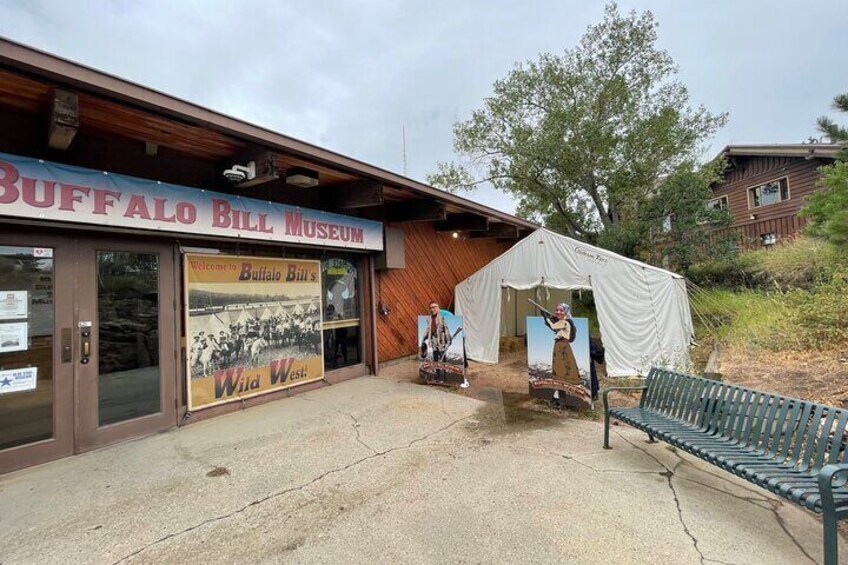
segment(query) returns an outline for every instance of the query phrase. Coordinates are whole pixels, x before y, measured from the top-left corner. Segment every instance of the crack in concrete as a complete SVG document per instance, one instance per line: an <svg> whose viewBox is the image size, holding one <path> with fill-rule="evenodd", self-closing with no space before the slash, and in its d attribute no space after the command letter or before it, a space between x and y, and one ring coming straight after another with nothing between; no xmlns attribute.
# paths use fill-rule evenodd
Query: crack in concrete
<svg viewBox="0 0 848 565"><path fill-rule="evenodd" d="M542 451L524 448L528 451L544 454L564 459L568 461L571 461L581 466L589 469L597 473L611 473L634 474L649 474L653 475L657 474L657 471L648 471L621 469L612 469L598 468L581 460L577 457L549 451ZM587 455L601 452L591 452L583 455Z"/></svg>
<svg viewBox="0 0 848 565"><path fill-rule="evenodd" d="M349 417L352 421L352 427L355 433L355 440L364 447L369 450L372 454L376 454L377 450L372 447L361 439L359 427L360 425L358 420L352 413L344 411L336 406L329 404L323 404L336 413ZM300 396L296 396L295 398L309 402L316 402L312 399Z"/></svg>
<svg viewBox="0 0 848 565"><path fill-rule="evenodd" d="M356 441L364 447L374 453L378 452L368 444L364 442L361 438L359 429L360 425L358 419L351 413L344 413L350 417L353 422L352 425L355 432L355 437Z"/></svg>
<svg viewBox="0 0 848 565"><path fill-rule="evenodd" d="M814 565L818 565L818 562L810 555L793 534L789 531L788 527L779 512L779 510L783 505L782 501L776 500L768 500L771 506L770 510L771 510L778 524L784 532L788 535L790 539L796 546Z"/></svg>
<svg viewBox="0 0 848 565"><path fill-rule="evenodd" d="M666 478L668 486L673 496L677 511L679 521L686 535L692 540L694 549L699 554L701 565L705 564L705 556L698 546L698 540L690 531L684 519L682 509L678 495L672 480L675 471L682 463L682 458L678 457L680 459L674 468L670 468L652 454L636 445L626 438L619 432L615 432L627 443L650 457L667 471L659 473Z"/></svg>
<svg viewBox="0 0 848 565"><path fill-rule="evenodd" d="M256 500L228 513L210 518L177 532L170 533L113 562L113 565L117 565L125 562L155 546L174 538L179 537L213 523L223 521L242 513L251 508L293 492L304 490L319 482L328 476L348 470L365 462L391 453L408 449L417 444L445 431L459 423L471 418L471 415L454 420L448 424L432 432L417 438L404 445L373 453L343 466L329 470L303 484L285 489Z"/></svg>
<svg viewBox="0 0 848 565"><path fill-rule="evenodd" d="M613 473L636 474L649 474L654 475L658 473L655 471L643 471L633 470L611 469L600 469L593 466L572 456L558 454L561 458L572 461L584 467L599 473ZM553 453L549 453L552 455L557 455Z"/></svg>
<svg viewBox="0 0 848 565"><path fill-rule="evenodd" d="M809 559L812 563L817 564L816 560L808 553L795 536L788 528L778 511L783 505L782 501L766 497L762 497L758 499L741 496L689 478L675 475L676 469L683 464L690 465L678 452L673 446L671 451L679 461L671 470L651 453L635 444L623 436L619 431L614 432L628 444L650 457L668 471L667 479L669 486L673 493L677 506L681 524L686 532L693 541L696 549L701 557L702 565L708 561L725 565L733 565L716 559L706 558L697 546L697 540L692 536L683 520L681 509L677 495L671 480L672 476L727 495L742 501L747 502L772 513L777 523L803 555ZM743 487L732 482L726 478L698 468L697 470L740 488ZM745 488L743 489L754 494L760 495L751 489ZM764 501L768 506L759 503Z"/></svg>
<svg viewBox="0 0 848 565"><path fill-rule="evenodd" d="M453 419L453 416L447 412L445 407L444 400L445 399L444 395L440 396L439 395L440 405L440 409L443 414L449 419Z"/></svg>

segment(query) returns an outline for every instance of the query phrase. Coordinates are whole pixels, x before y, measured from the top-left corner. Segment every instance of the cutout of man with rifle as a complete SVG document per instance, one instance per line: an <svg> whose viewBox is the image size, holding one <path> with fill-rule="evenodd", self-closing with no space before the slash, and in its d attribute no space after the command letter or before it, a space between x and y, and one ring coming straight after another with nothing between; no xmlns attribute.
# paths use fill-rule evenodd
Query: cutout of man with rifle
<svg viewBox="0 0 848 565"><path fill-rule="evenodd" d="M454 338L463 330L460 326L452 335L449 329L437 301L429 303L430 316L428 322L427 329L420 345L420 352L419 356L421 361L426 360L428 351L428 344L432 356L432 360L437 366L435 373L438 381L445 382L446 378L446 370L439 366L446 362L446 354L452 343ZM467 386L464 378L461 386Z"/></svg>

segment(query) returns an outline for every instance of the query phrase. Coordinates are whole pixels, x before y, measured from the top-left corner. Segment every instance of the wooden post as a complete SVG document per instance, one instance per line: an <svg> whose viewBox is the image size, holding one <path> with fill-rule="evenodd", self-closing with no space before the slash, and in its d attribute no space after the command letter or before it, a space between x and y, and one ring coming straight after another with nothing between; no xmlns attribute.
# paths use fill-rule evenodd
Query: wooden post
<svg viewBox="0 0 848 565"><path fill-rule="evenodd" d="M720 356L724 348L723 344L717 342L713 344L713 348L704 371L704 377L710 379L720 381L722 380L722 375L720 371Z"/></svg>
<svg viewBox="0 0 848 565"><path fill-rule="evenodd" d="M50 148L64 151L68 149L79 128L79 104L77 94L59 89L54 88L48 128L48 144Z"/></svg>

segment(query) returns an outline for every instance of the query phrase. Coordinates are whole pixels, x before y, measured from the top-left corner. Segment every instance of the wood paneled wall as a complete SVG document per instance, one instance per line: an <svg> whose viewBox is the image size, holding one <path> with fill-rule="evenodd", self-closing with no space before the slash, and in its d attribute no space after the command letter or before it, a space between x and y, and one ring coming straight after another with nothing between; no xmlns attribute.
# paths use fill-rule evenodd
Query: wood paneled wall
<svg viewBox="0 0 848 565"><path fill-rule="evenodd" d="M796 235L804 226L804 221L796 216L805 203L804 197L814 191L816 183L820 176L817 169L829 162L816 159L809 160L792 157L747 157L735 156L735 167L725 175L726 182L714 189L713 194L715 198L727 196L729 209L733 220L733 229L741 233L743 237L742 246L747 248L760 246L760 235L774 232L778 240ZM788 178L789 199L770 205L754 208L749 201L748 193L749 189L783 177Z"/></svg>
<svg viewBox="0 0 848 565"><path fill-rule="evenodd" d="M404 230L406 269L377 271L377 300L389 307L392 312L388 315L378 315L377 324L379 361L391 360L413 354L418 350L417 335L417 315L426 314L429 302L435 300L444 308L453 311L454 286L475 272L509 248L509 244L499 244L493 239L480 239L454 240L449 234L436 232L431 223L407 223L390 226Z"/></svg>

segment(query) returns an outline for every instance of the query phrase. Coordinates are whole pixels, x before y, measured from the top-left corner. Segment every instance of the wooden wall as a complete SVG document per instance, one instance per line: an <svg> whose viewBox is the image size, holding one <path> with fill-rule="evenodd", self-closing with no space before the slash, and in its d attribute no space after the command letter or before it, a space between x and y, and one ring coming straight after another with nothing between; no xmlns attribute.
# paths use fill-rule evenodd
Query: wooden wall
<svg viewBox="0 0 848 565"><path fill-rule="evenodd" d="M416 316L426 314L429 302L435 300L444 308L453 311L454 286L472 274L509 248L510 244L499 244L494 239L464 240L454 240L449 234L436 232L431 223L406 223L389 226L403 229L405 236L405 248L406 268L378 271L377 276L376 299L392 309L389 315L379 315L377 321L379 362L395 359L413 354L418 350Z"/></svg>
<svg viewBox="0 0 848 565"><path fill-rule="evenodd" d="M829 163L818 159L807 160L803 158L787 157L747 157L733 156L734 168L725 174L726 182L713 190L713 197L727 196L729 208L733 222L732 229L742 236L741 246L746 249L762 247L761 234L774 233L779 240L797 235L806 223L796 215L804 205L804 197L812 192L819 177L818 168ZM748 189L783 177L788 178L789 199L775 204L753 208L749 202Z"/></svg>

